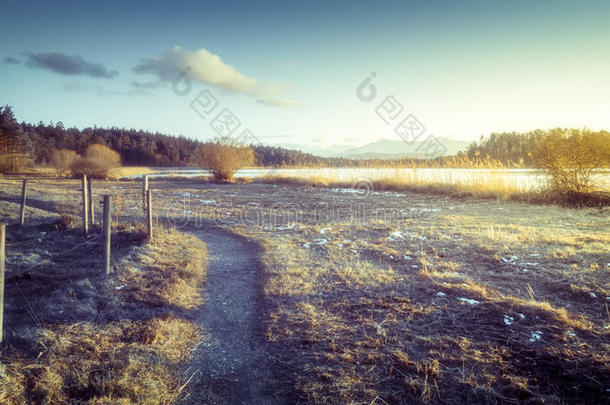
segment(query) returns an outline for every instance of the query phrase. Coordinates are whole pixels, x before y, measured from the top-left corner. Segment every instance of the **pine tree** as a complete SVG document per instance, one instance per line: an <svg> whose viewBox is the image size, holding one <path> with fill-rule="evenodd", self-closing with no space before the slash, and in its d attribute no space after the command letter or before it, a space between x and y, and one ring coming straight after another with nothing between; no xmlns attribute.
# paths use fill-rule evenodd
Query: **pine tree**
<svg viewBox="0 0 610 405"><path fill-rule="evenodd" d="M18 123L10 106L0 107L0 171L6 173L14 173L23 169L29 163L29 145L20 125Z"/></svg>

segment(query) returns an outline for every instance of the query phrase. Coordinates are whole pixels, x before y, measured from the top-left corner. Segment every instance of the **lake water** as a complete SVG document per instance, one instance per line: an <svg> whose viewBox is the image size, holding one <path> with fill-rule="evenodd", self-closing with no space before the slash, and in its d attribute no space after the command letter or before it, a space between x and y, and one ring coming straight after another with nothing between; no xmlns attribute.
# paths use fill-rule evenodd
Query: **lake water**
<svg viewBox="0 0 610 405"><path fill-rule="evenodd" d="M409 183L438 183L472 185L487 183L501 184L524 191L537 189L546 182L546 176L535 169L460 169L438 168L347 168L283 169L261 168L240 169L236 174L236 178L257 178L267 176L283 176L305 178L315 177L350 182L355 184L387 178L399 179ZM152 178L169 176L186 177L207 176L211 175L210 171L191 168L165 168L159 167L152 169L156 172L148 176ZM594 178L598 185L604 189L610 190L610 170L600 169L594 174Z"/></svg>

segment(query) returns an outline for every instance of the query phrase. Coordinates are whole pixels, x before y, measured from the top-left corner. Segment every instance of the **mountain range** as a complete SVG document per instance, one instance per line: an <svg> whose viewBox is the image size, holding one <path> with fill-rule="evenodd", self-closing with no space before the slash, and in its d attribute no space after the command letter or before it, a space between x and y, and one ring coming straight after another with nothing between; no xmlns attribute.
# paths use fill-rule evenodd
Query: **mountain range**
<svg viewBox="0 0 610 405"><path fill-rule="evenodd" d="M322 147L307 145L281 145L282 147L299 150L303 152L323 157L339 157L356 159L379 158L401 158L405 157L409 158L418 156L417 150L422 145L423 141L414 143L410 145L399 139L395 140L389 139L383 139L357 147L353 147L353 145L333 145ZM443 156L450 156L467 149L471 142L467 141L461 141L448 138L439 137L435 138L443 145L446 150Z"/></svg>

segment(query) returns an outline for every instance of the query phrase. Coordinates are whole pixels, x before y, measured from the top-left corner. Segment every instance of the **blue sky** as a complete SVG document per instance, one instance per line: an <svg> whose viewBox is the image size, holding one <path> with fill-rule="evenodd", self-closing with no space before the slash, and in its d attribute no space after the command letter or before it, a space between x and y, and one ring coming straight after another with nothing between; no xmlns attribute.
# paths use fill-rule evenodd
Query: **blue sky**
<svg viewBox="0 0 610 405"><path fill-rule="evenodd" d="M393 128L377 116L374 109L390 94L404 107L404 114L413 113L431 134L470 141L493 131L524 130L562 126L610 129L610 26L610 2L564 2L560 1L514 2L356 2L176 2L51 2L3 1L0 6L0 103L12 105L19 120L34 122L62 121L66 126L115 126L150 130L204 139L215 136L209 124L213 117L200 118L189 105L201 90L207 89L219 100L219 108L229 108L246 127L266 144L358 145L379 139L398 139ZM187 64L194 66L192 93L178 97L166 81ZM356 88L372 71L379 96L367 104L356 97ZM71 70L57 64L60 57L68 57L78 66ZM155 88L135 89L133 81Z"/></svg>

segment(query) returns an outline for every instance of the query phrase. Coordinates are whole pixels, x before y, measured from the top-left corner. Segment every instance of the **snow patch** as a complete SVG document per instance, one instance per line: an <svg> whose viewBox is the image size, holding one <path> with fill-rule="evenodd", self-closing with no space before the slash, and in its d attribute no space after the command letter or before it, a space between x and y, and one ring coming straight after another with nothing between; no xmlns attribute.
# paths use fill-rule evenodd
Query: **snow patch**
<svg viewBox="0 0 610 405"><path fill-rule="evenodd" d="M437 293L436 295L440 297L444 297L447 295L443 292L437 292Z"/></svg>
<svg viewBox="0 0 610 405"><path fill-rule="evenodd" d="M529 342L533 343L534 342L541 340L543 333L540 331L536 331L531 333L531 338L530 336Z"/></svg>
<svg viewBox="0 0 610 405"><path fill-rule="evenodd" d="M480 301L472 299L464 298L458 298L459 301L464 302L470 305L475 305L480 303Z"/></svg>
<svg viewBox="0 0 610 405"><path fill-rule="evenodd" d="M504 317L504 323L506 326L510 326L512 325L514 321L514 317L510 316L505 314Z"/></svg>
<svg viewBox="0 0 610 405"><path fill-rule="evenodd" d="M400 231L393 231L388 238L389 239L391 240L404 239L404 236L402 232Z"/></svg>
<svg viewBox="0 0 610 405"><path fill-rule="evenodd" d="M519 257L518 256L510 255L512 256L505 257L501 257L501 260L506 263L512 263L519 259Z"/></svg>

